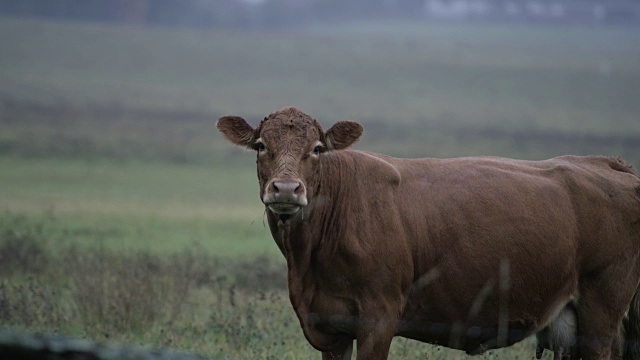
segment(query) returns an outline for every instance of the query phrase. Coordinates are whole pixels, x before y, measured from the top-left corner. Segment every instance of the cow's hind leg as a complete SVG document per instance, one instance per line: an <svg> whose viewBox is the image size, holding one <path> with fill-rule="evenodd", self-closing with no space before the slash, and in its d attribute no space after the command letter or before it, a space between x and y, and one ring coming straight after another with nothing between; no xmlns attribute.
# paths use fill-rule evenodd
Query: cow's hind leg
<svg viewBox="0 0 640 360"><path fill-rule="evenodd" d="M637 281L634 267L626 262L617 264L601 271L598 275L587 279L582 279L579 289L579 295L576 305L578 320L578 333L577 344L581 358L585 360L594 359L614 359L620 357L620 328L624 314L633 296Z"/></svg>
<svg viewBox="0 0 640 360"><path fill-rule="evenodd" d="M578 308L578 323L580 324L578 332L577 344L581 358L585 360L594 359L607 359L611 358L611 352L616 334L617 324L618 317L608 312L606 305L594 299L580 301Z"/></svg>

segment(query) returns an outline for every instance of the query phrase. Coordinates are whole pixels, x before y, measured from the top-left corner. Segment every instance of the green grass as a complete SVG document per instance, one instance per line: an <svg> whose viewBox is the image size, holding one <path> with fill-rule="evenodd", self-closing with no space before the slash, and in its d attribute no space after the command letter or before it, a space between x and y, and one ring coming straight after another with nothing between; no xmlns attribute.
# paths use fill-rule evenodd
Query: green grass
<svg viewBox="0 0 640 360"><path fill-rule="evenodd" d="M57 223L66 224L63 218L36 219L30 216L5 215L0 222L0 324L38 331L52 332L101 341L128 343L185 350L220 359L306 359L320 356L306 343L288 299L283 265L269 257L246 256L235 258L214 255L201 246L186 246L169 254L159 254L139 249L126 251L95 245L88 249L72 243L55 243L56 235L50 228ZM463 359L467 357L462 353L398 338L392 345L391 358ZM510 348L488 353L479 359L508 358L530 358L533 351L532 339Z"/></svg>
<svg viewBox="0 0 640 360"><path fill-rule="evenodd" d="M273 253L277 251L263 222L264 209L260 204L257 194L257 181L252 168L239 166L223 168L136 162L118 163L103 161L40 159L27 160L13 157L0 158L0 212L27 213L43 219L53 216L58 220L48 225L48 233L66 241L76 241L83 244L100 242L112 248L127 249L145 249L164 252L173 252L197 243L216 254L227 256L251 253Z"/></svg>
<svg viewBox="0 0 640 360"><path fill-rule="evenodd" d="M219 358L318 358L318 354L305 342L284 290L284 262L264 224L264 210L259 201L253 154L229 145L212 126L220 114L241 114L255 125L264 115L285 105L297 105L327 126L340 119L350 118L363 122L366 135L355 147L400 156L435 156L498 155L535 160L568 153L620 155L640 168L640 33L623 28L454 25L415 23L364 23L315 26L288 33L217 32L0 19L0 215L0 323L97 339L178 348ZM398 338L393 345L392 358L466 358L461 353ZM532 340L480 358L532 358ZM137 291L145 283L148 294Z"/></svg>

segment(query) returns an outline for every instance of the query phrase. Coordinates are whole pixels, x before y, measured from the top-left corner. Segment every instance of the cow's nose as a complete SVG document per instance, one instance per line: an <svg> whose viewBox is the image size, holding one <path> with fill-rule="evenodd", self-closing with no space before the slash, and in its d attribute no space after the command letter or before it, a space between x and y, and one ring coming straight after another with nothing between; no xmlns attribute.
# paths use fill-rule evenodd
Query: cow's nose
<svg viewBox="0 0 640 360"><path fill-rule="evenodd" d="M277 179L270 182L267 186L262 199L264 203L268 205L275 204L283 204L303 206L307 205L306 191L304 183L302 181L294 179Z"/></svg>
<svg viewBox="0 0 640 360"><path fill-rule="evenodd" d="M297 181L276 181L272 183L274 193L276 197L284 196L285 197L295 197L295 195L299 195L302 189L301 183Z"/></svg>

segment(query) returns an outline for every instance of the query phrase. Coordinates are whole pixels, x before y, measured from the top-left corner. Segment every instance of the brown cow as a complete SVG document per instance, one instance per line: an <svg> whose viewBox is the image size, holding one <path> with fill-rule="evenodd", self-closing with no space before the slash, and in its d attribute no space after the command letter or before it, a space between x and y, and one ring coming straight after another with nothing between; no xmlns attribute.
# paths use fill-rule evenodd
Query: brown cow
<svg viewBox="0 0 640 360"><path fill-rule="evenodd" d="M317 121L292 106L270 114L254 129L240 117L228 116L218 119L217 127L231 143L256 150L261 202L265 203L271 234L287 261L289 297L308 342L323 353L323 359L348 358L357 339L357 359L386 359L393 336L401 336L477 354L489 349L508 346L538 332L552 322L568 302L574 304L578 323L576 349L584 359L605 359L619 354L625 346L627 359L635 357L640 325L640 296L636 296L640 278L640 178L623 162L617 158L564 156L542 161L525 161L491 157L444 159L401 159L367 152L347 150L363 133L362 125L352 121L339 121L325 132ZM626 341L616 335L626 311L629 321Z"/></svg>

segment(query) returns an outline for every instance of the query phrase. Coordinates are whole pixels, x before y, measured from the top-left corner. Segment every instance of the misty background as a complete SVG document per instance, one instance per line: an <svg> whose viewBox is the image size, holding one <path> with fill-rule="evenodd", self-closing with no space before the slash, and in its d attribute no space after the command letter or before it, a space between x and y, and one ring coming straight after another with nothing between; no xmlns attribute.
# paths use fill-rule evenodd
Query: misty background
<svg viewBox="0 0 640 360"><path fill-rule="evenodd" d="M403 157L444 157L490 155L537 160L565 154L619 156L640 169L640 2L604 0L502 0L375 0L0 0L0 325L98 340L181 349L215 358L290 359L318 357L303 336L286 294L286 266L265 225L255 172L255 154L228 144L215 129L215 121L222 115L241 115L253 126L270 113L284 106L297 106L327 128L340 119L353 119L363 124L366 132L354 148ZM464 354L399 338L393 342L391 358L467 359ZM530 358L535 350L533 339L498 352L502 358Z"/></svg>
<svg viewBox="0 0 640 360"><path fill-rule="evenodd" d="M433 19L491 21L525 21L555 23L613 23L636 24L640 21L640 3L632 0L370 0L147 0L23 0L19 1L1 0L0 13L8 15L31 16L46 18L69 19L124 23L198 27L203 28L254 29L277 29L307 25L314 22L393 19Z"/></svg>

